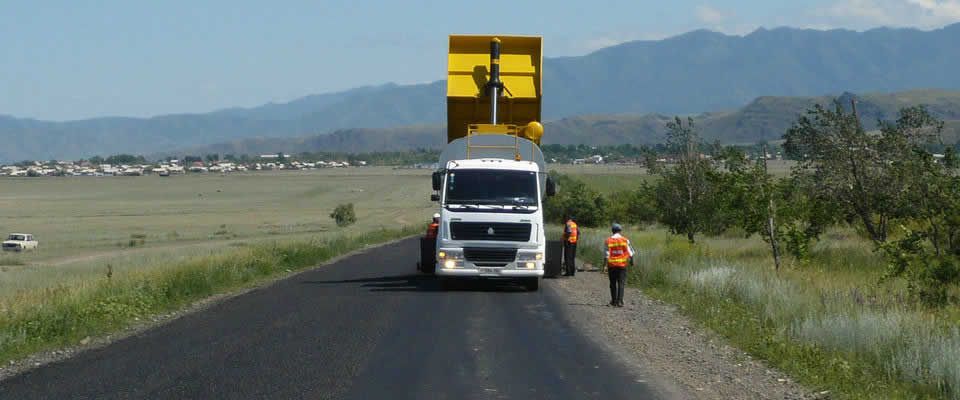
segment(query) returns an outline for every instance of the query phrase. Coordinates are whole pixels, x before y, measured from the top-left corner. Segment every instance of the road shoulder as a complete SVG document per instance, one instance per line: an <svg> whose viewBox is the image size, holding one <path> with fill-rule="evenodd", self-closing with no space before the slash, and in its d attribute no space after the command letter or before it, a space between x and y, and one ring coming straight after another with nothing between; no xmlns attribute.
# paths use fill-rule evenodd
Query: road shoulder
<svg viewBox="0 0 960 400"><path fill-rule="evenodd" d="M657 381L651 383L672 397L707 399L810 399L816 396L783 373L767 366L762 362L727 344L725 340L698 327L673 306L647 297L638 288L628 287L625 294L625 308L614 308L606 305L609 301L608 283L605 274L586 270L574 277L551 280L549 285L562 300L571 320L586 334L624 362L638 369L641 374Z"/></svg>

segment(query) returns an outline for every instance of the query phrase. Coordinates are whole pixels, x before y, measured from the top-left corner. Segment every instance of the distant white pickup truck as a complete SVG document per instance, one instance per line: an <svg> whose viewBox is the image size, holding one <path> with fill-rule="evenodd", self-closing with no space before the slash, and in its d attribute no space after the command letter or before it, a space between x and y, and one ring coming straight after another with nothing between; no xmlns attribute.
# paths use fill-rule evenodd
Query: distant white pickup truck
<svg viewBox="0 0 960 400"><path fill-rule="evenodd" d="M15 233L11 233L6 240L2 242L2 251L18 251L32 250L38 248L38 243L32 234Z"/></svg>

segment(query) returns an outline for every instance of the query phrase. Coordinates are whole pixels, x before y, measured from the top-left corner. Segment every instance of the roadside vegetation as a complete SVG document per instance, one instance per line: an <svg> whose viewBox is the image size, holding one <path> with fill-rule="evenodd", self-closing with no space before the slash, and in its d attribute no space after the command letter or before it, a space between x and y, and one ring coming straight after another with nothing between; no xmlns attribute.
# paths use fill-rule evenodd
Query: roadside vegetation
<svg viewBox="0 0 960 400"><path fill-rule="evenodd" d="M742 148L723 148L706 158L694 121L676 119L666 126L669 163L655 166L655 178L612 190L599 189L570 175L556 175L563 191L547 205L548 217L558 223L564 214L575 214L585 228L579 252L589 263L602 263L601 244L611 220L633 225L626 233L640 253L628 279L649 295L678 305L682 311L743 349L796 376L802 383L840 398L960 398L960 220L960 186L955 155L938 141L943 126L920 106L902 109L896 121L882 121L879 132L865 132L854 108L837 103L829 107L816 106L799 118L785 135L784 151L795 163L789 174L775 176L767 166L768 149L758 146L751 155ZM934 156L934 149L946 149L945 154Z"/></svg>
<svg viewBox="0 0 960 400"><path fill-rule="evenodd" d="M82 281L75 284L21 292L0 302L0 362L17 359L37 352L85 343L89 338L106 335L157 315L178 310L198 300L252 286L274 278L313 266L337 256L371 245L410 235L420 231L418 227L386 230L377 230L355 235L343 235L332 239L263 243L216 254L190 258L172 265L148 266L122 274L115 274L111 265L107 264L100 279Z"/></svg>
<svg viewBox="0 0 960 400"><path fill-rule="evenodd" d="M0 208L17 211L0 220L0 232L31 232L41 241L38 251L0 254L0 362L18 359L35 352L71 346L181 308L204 298L261 283L365 246L420 232L433 212L426 171L369 167L359 170L330 169L293 173L269 172L223 176L198 174L168 178L65 178L26 180L0 180ZM352 204L347 220L351 221L349 228L341 227L328 215L339 204Z"/></svg>

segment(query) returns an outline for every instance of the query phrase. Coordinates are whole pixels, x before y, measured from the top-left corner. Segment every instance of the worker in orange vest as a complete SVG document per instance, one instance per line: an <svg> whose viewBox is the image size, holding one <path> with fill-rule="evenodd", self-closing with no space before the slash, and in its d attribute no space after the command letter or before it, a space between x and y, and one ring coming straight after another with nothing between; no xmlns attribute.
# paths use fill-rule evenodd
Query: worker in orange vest
<svg viewBox="0 0 960 400"><path fill-rule="evenodd" d="M617 307L624 307L623 299L627 273L627 266L633 263L634 250L632 248L628 239L621 235L622 229L621 225L614 223L611 228L612 234L605 242L605 264L608 270L611 298L610 306Z"/></svg>
<svg viewBox="0 0 960 400"><path fill-rule="evenodd" d="M564 255L563 256L565 270L563 274L565 276L574 276L576 271L575 263L576 257L577 244L579 237L579 229L574 216L569 216L566 221L563 236Z"/></svg>
<svg viewBox="0 0 960 400"><path fill-rule="evenodd" d="M440 215L439 213L434 213L432 222L428 226L427 231L425 237L429 239L437 239L438 234Z"/></svg>

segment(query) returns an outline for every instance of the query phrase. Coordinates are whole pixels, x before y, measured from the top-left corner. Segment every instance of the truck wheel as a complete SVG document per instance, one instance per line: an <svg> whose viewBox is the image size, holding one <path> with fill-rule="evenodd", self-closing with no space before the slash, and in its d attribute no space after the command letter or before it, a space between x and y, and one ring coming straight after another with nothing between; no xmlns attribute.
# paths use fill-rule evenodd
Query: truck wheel
<svg viewBox="0 0 960 400"><path fill-rule="evenodd" d="M541 279L539 278L525 278L523 281L523 286L529 291L538 291L539 289Z"/></svg>

